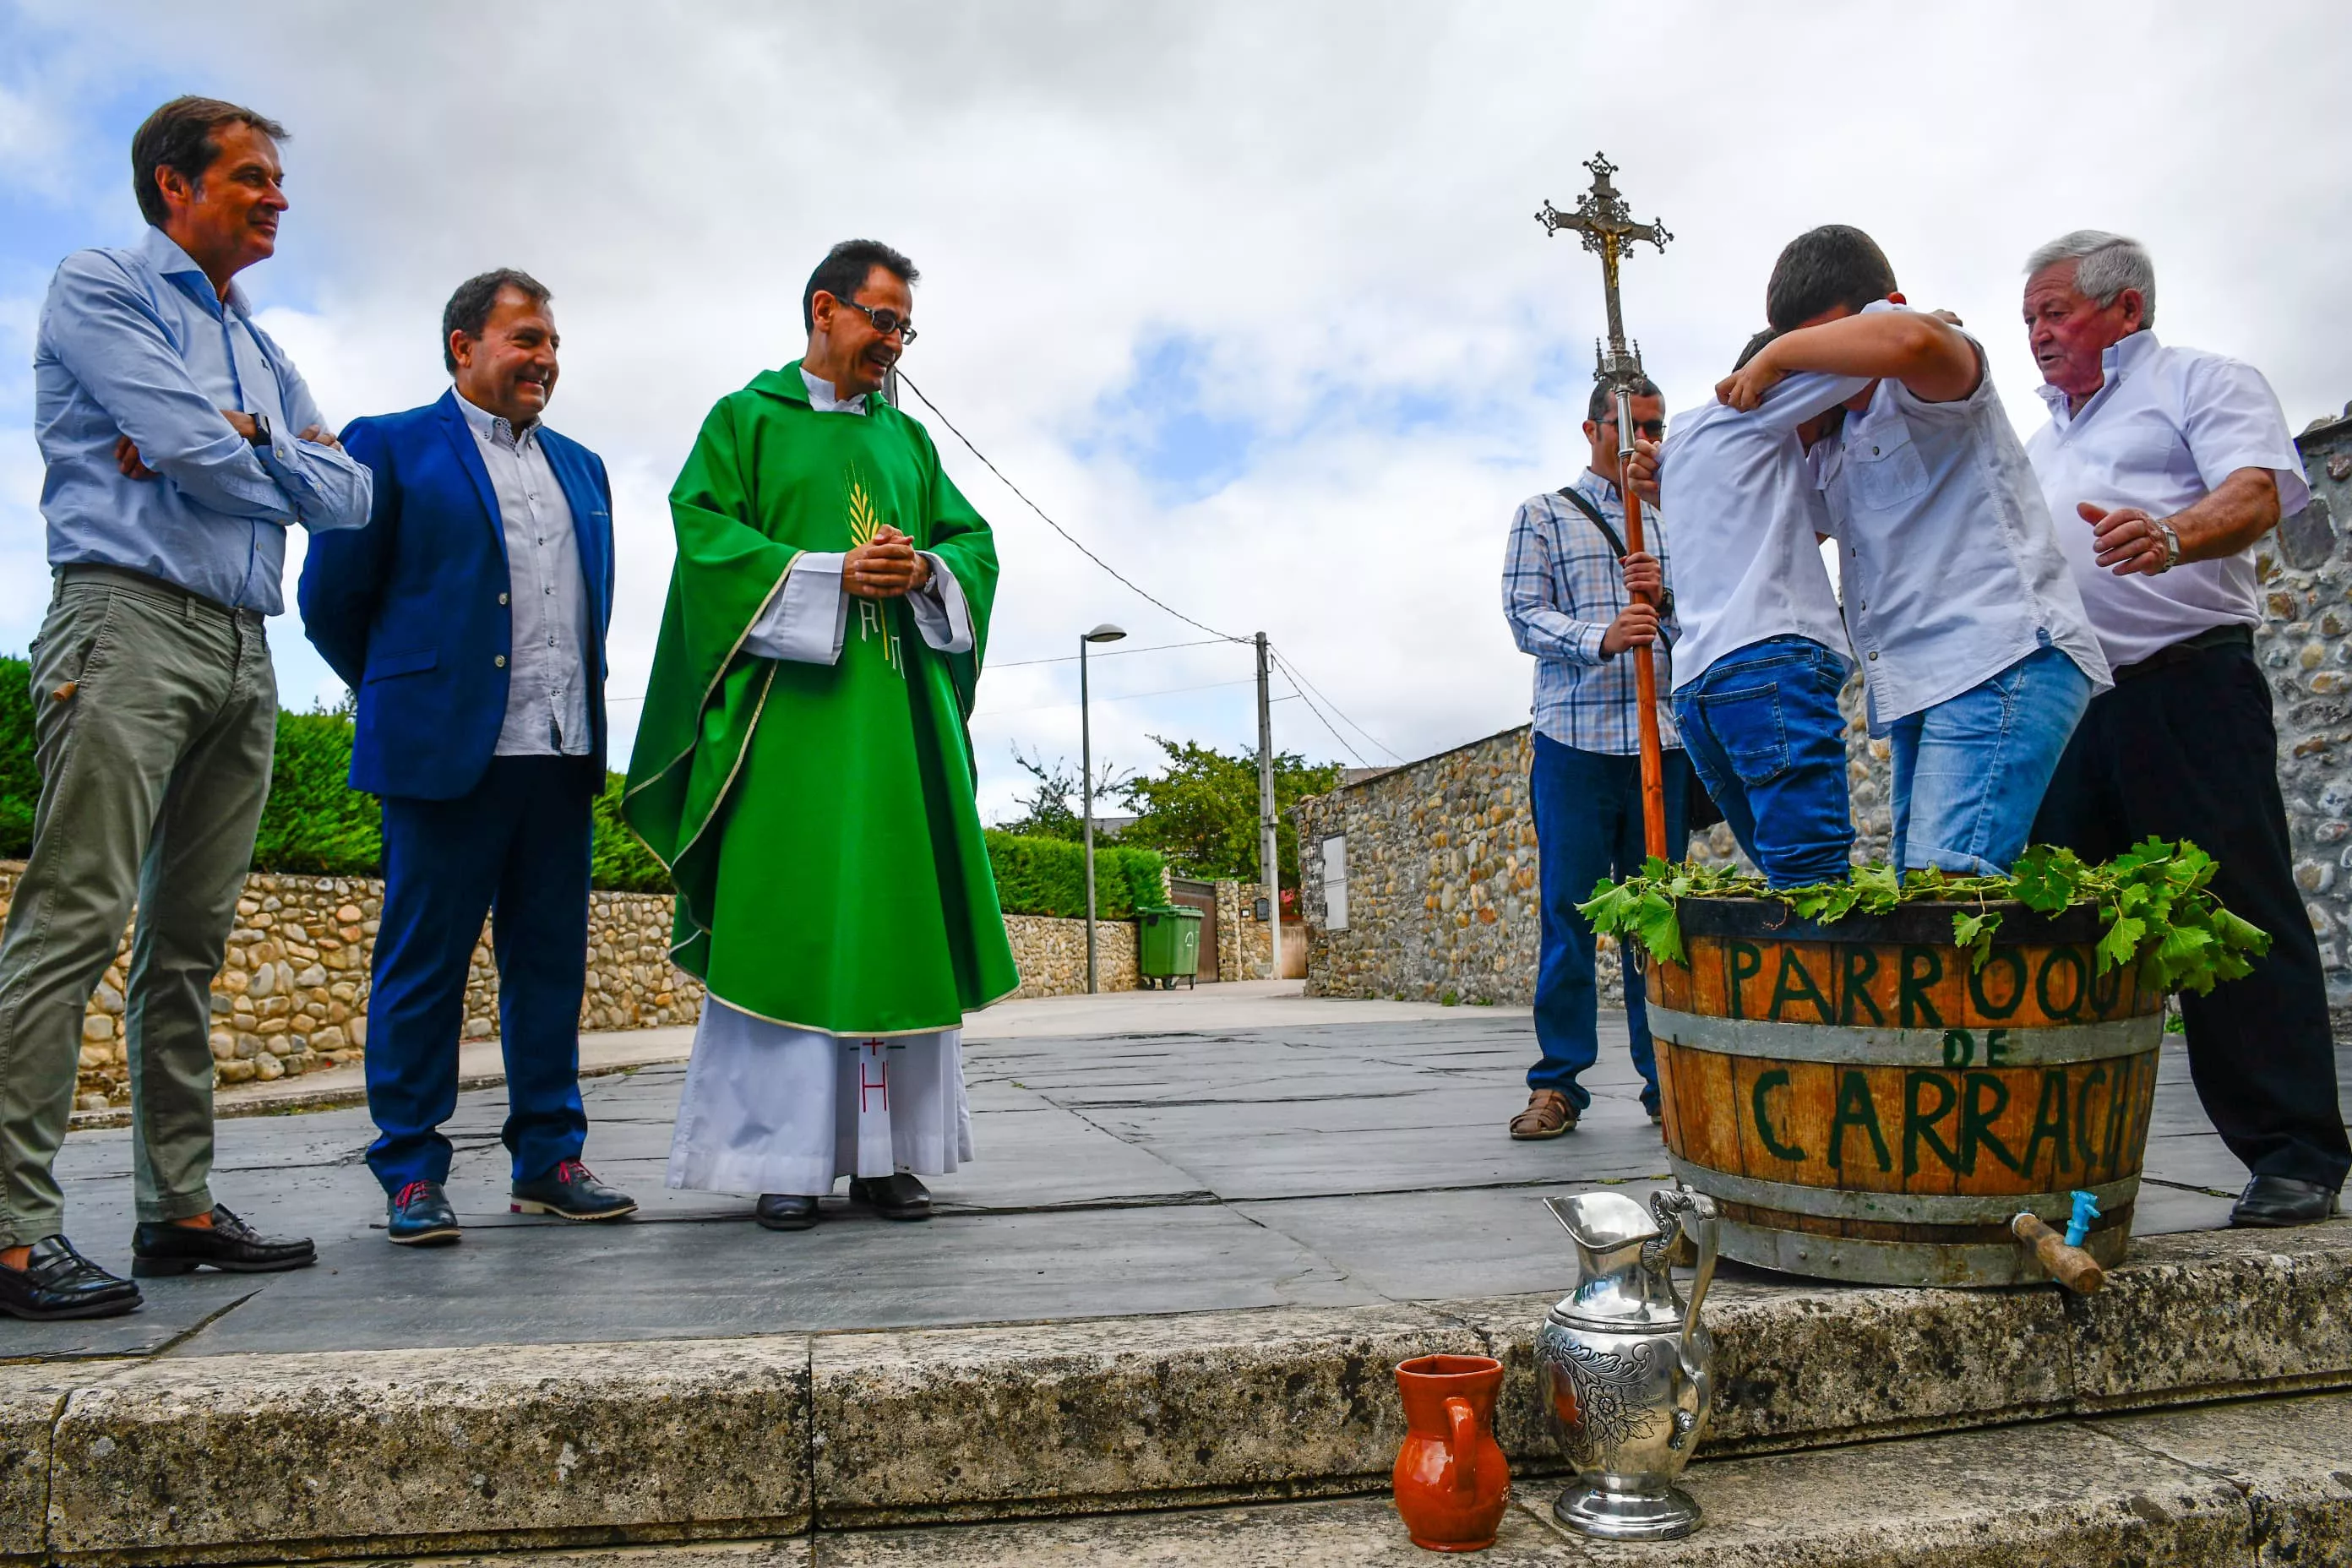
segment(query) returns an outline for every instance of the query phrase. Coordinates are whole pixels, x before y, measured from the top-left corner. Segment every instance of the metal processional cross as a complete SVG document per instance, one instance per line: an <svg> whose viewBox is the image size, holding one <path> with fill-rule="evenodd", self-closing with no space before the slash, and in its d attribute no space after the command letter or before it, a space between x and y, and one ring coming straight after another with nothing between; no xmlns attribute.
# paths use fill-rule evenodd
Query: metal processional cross
<svg viewBox="0 0 2352 1568"><path fill-rule="evenodd" d="M1632 246L1646 241L1662 251L1674 236L1658 220L1637 224L1611 177L1619 170L1600 153L1583 164L1594 175L1591 188L1581 195L1573 213L1562 213L1547 199L1536 216L1549 235L1564 229L1577 232L1585 248L1601 258L1608 334L1605 345L1596 342L1596 381L1611 388L1615 407L1620 464L1619 483L1625 508L1626 544L1633 553L1645 550L1639 500L1623 469L1633 455L1633 387L1643 378L1638 345L1624 333L1619 283L1620 263ZM1663 764L1657 714L1654 664L1651 648L1643 645L1633 649L1636 679L1646 854L1663 858L1666 853Z"/></svg>

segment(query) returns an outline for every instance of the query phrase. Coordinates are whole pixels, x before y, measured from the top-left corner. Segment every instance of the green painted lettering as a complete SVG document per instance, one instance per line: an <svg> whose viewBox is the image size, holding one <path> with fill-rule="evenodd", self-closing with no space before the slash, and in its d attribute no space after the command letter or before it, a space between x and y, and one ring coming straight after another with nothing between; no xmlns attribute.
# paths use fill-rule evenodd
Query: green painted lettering
<svg viewBox="0 0 2352 1568"><path fill-rule="evenodd" d="M1946 1029L1942 1041L1943 1065L1948 1068L1959 1068L1969 1067L1973 1060L1974 1042L1972 1035L1966 1029Z"/></svg>
<svg viewBox="0 0 2352 1568"><path fill-rule="evenodd" d="M1765 1149L1776 1159L1791 1163L1801 1163L1809 1157L1803 1148L1782 1143L1776 1134L1767 1105L1767 1098L1771 1090L1789 1087L1790 1074L1785 1068L1772 1068L1759 1075L1753 1087L1751 1100L1754 1124Z"/></svg>
<svg viewBox="0 0 2352 1568"><path fill-rule="evenodd" d="M1969 967L1967 977L1971 1000L1978 1012L1986 1018L1998 1019L2009 1017L2016 1011L2027 991L2027 973L2024 956L2015 949L1995 949L1981 968ZM1997 972L2008 973L2005 1000L1994 1002L1988 978Z"/></svg>
<svg viewBox="0 0 2352 1568"><path fill-rule="evenodd" d="M1928 994L1928 988L1940 981L1943 973L1942 951L1935 947L1908 945L1902 949L1898 1006L1899 1027L1941 1027L1941 1020Z"/></svg>
<svg viewBox="0 0 2352 1568"><path fill-rule="evenodd" d="M1734 940L1728 943L1728 1006L1730 1016L1736 1019L1746 1016L1742 993L1744 983L1760 973L1763 962L1760 950L1753 943Z"/></svg>
<svg viewBox="0 0 2352 1568"><path fill-rule="evenodd" d="M1988 1031L1985 1041L1985 1061L1988 1068L2006 1065L2006 1055L2009 1046L2006 1029L1996 1028Z"/></svg>
<svg viewBox="0 0 2352 1568"><path fill-rule="evenodd" d="M1821 1021L1825 1024L1833 1022L1833 1009L1799 958L1795 948L1784 946L1780 951L1780 963L1768 1015L1769 1021L1782 1022L1784 1006L1791 1001L1810 1003Z"/></svg>
<svg viewBox="0 0 2352 1568"><path fill-rule="evenodd" d="M2051 949L2044 957L2035 981L2036 997L2044 1015L2051 1018L2064 1021L2078 1016L2085 998L2086 968L2082 955L2076 949L2062 947ZM2063 968L2069 972L2072 977L2068 995L2063 1007L2053 1000L2051 983L2053 974Z"/></svg>
<svg viewBox="0 0 2352 1568"><path fill-rule="evenodd" d="M1827 1158L1830 1168L1843 1170L1843 1139L1848 1127L1860 1127L1867 1133L1880 1172L1891 1169L1891 1160L1870 1089L1867 1075L1858 1068L1845 1068L1841 1073L1836 1106L1830 1133L1831 1147Z"/></svg>
<svg viewBox="0 0 2352 1568"><path fill-rule="evenodd" d="M1934 1131L1935 1124L1953 1110L1958 1096L1949 1079L1938 1071L1914 1069L1905 1074L1905 1117L1903 1157L1903 1173L1906 1179L1919 1173L1918 1148L1923 1142L1936 1153L1948 1169L1958 1169L1957 1156ZM1938 1100L1933 1110L1923 1109L1923 1089L1933 1089Z"/></svg>
<svg viewBox="0 0 2352 1568"><path fill-rule="evenodd" d="M1979 1147L1990 1151L2000 1163L2012 1171L2022 1171L2020 1162L1991 1130L1992 1124L2006 1111L2011 1093L2000 1076L1988 1072L1972 1072L1965 1075L1965 1091L1959 1128L1958 1170L1964 1174L1974 1173ZM1988 1090L1994 1097L1989 1107L1983 1100Z"/></svg>
<svg viewBox="0 0 2352 1568"><path fill-rule="evenodd" d="M1859 944L1844 948L1840 992L1840 1025L1852 1025L1858 1022L1857 1011L1866 1009L1870 1025L1880 1025L1885 1022L1882 1011L1869 994L1868 986L1875 975L1878 964L1874 950Z"/></svg>
<svg viewBox="0 0 2352 1568"><path fill-rule="evenodd" d="M2042 1142L2049 1142L2054 1150L2053 1173L2068 1172L2072 1167L2067 1124L2068 1097L2065 1070L2052 1068L2043 1071L2034 1121L2021 1160L2021 1168L2029 1173L2034 1169Z"/></svg>
<svg viewBox="0 0 2352 1568"><path fill-rule="evenodd" d="M2075 1150L2086 1173L2094 1168L2099 1156L2091 1141L2092 1120L2087 1112L2087 1102L2094 1089L2106 1083L2108 1075L2105 1066L2095 1066L2084 1078L2076 1091L2074 1110Z"/></svg>

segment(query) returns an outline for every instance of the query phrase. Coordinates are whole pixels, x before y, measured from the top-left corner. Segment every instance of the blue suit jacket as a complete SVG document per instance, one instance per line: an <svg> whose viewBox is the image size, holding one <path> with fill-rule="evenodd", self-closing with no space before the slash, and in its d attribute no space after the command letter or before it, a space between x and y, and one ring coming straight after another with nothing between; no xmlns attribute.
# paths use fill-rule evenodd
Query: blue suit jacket
<svg viewBox="0 0 2352 1568"><path fill-rule="evenodd" d="M489 764L505 716L511 648L510 580L494 490L454 388L433 405L353 421L341 436L347 451L374 474L374 501L365 528L313 536L299 581L299 602L307 637L357 695L356 731L350 780L352 788L382 795L454 800L475 788ZM610 485L597 456L542 426L539 438L572 514L590 614L583 637L593 735L583 782L601 789L605 768L604 646L614 590Z"/></svg>

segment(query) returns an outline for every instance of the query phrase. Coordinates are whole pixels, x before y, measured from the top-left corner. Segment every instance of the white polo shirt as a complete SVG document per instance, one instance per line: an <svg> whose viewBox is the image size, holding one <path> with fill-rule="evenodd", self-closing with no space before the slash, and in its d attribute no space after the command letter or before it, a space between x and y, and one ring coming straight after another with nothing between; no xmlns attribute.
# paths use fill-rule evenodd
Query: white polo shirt
<svg viewBox="0 0 2352 1568"><path fill-rule="evenodd" d="M1661 510L1676 520L1674 605L1682 632L1673 649L1676 689L1688 686L1722 657L1769 637L1792 635L1812 639L1845 658L1849 641L1816 537L1831 529L1825 504L1811 476L1796 427L1865 387L1864 380L1807 374L1786 377L1772 388L1759 409L1744 414L1714 401L1674 418L1661 457Z"/></svg>
<svg viewBox="0 0 2352 1568"><path fill-rule="evenodd" d="M1971 338L1981 374L1976 389L1964 399L1938 403L1921 400L1893 377L1879 381L1864 411L1848 416L1838 437L1819 443L1809 456L1841 542L1847 622L1866 688L1871 733L1883 736L1895 722L1959 695L2049 645L2064 652L2099 690L2113 683L2038 483L1988 374L1982 346ZM1864 313L1904 309L1880 300Z"/></svg>
<svg viewBox="0 0 2352 1568"><path fill-rule="evenodd" d="M2107 348L2103 356L2105 384L2076 414L2068 415L2065 394L2050 385L2040 388L2052 419L2025 446L2094 628L2112 665L2127 666L2199 633L2230 624L2258 625L2262 616L2252 545L2229 557L2181 564L2164 574L2118 576L2096 564L2093 528L2079 518L2077 503L2137 506L2160 520L2199 502L2237 468L2267 468L2277 479L2282 518L2302 510L2311 496L2302 464L2276 396L2258 370L2224 355L2163 345L2145 329Z"/></svg>

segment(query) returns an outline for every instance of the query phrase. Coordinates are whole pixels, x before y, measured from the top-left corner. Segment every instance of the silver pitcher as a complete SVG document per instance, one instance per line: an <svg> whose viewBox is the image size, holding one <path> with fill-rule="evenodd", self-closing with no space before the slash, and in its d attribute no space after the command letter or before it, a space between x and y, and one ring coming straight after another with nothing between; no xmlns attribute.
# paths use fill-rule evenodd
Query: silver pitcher
<svg viewBox="0 0 2352 1568"><path fill-rule="evenodd" d="M1705 1195L1679 1189L1654 1194L1647 1209L1621 1193L1600 1191L1544 1202L1574 1240L1580 1276L1574 1291L1552 1308L1536 1342L1539 1382L1554 1437L1578 1477L1553 1507L1559 1522L1586 1536L1621 1540L1672 1539L1690 1533L1701 1521L1698 1504L1675 1484L1692 1454L1713 1406L1712 1342L1699 1314L1717 1259L1716 1209ZM1676 1294L1670 1262L1685 1235L1696 1243L1697 1265L1687 1308Z"/></svg>

